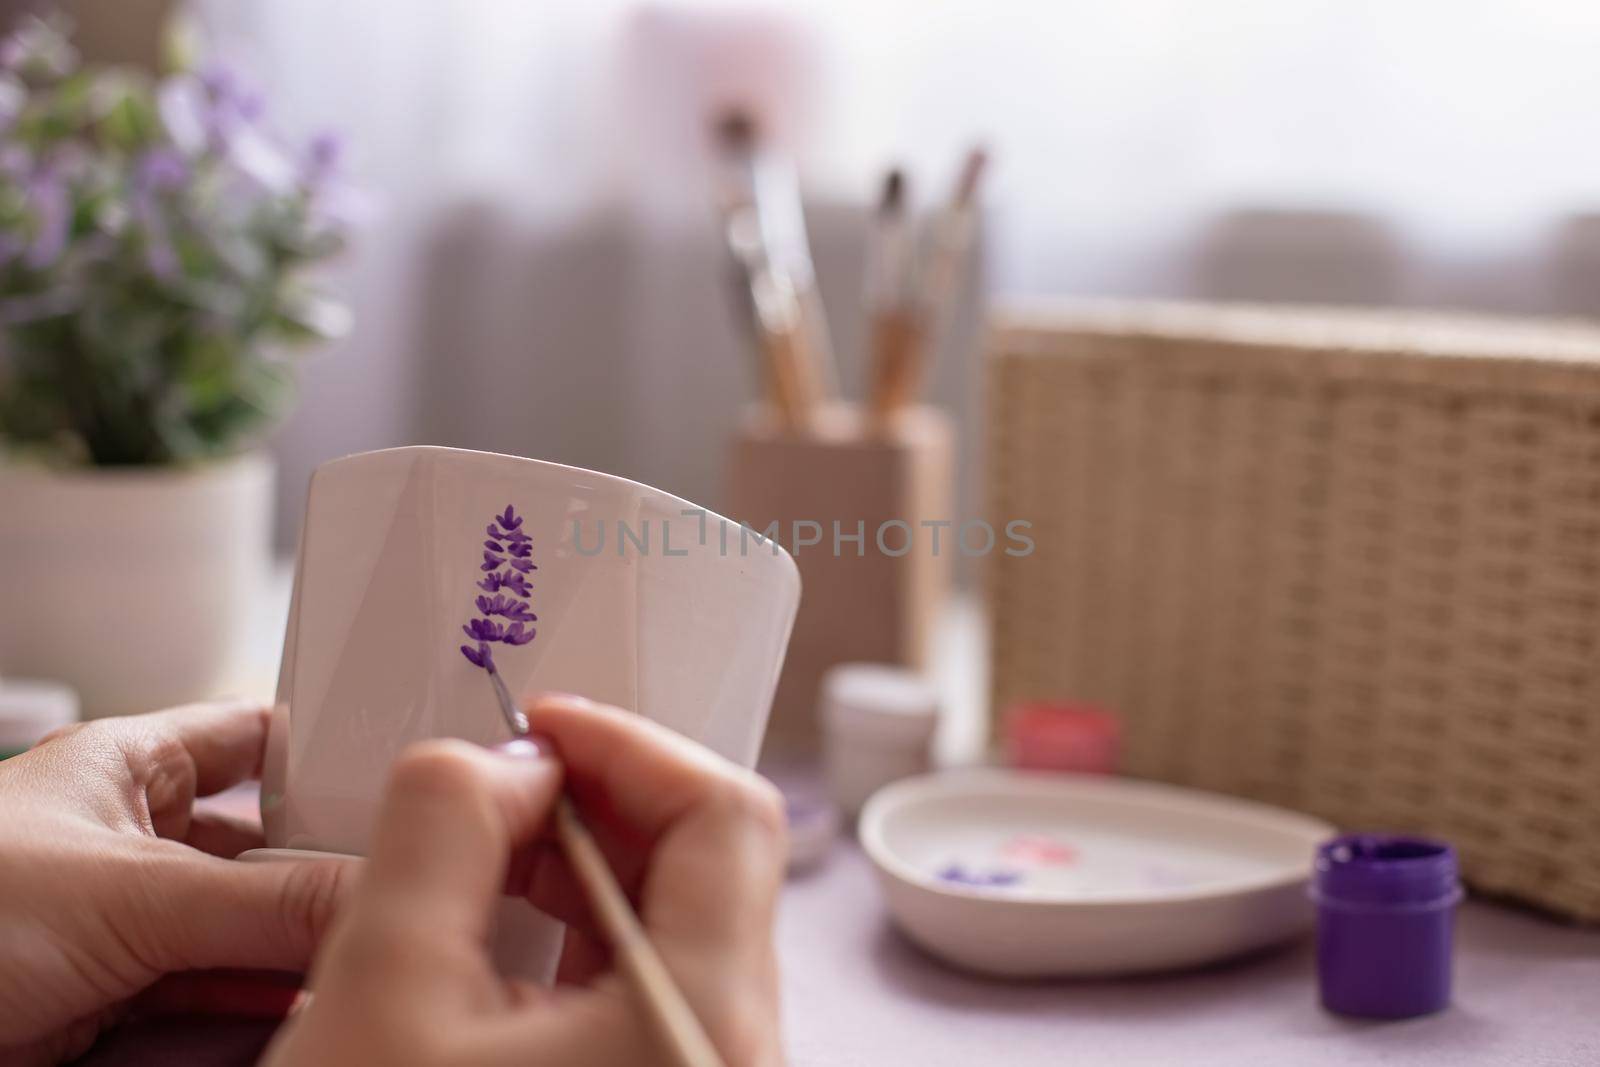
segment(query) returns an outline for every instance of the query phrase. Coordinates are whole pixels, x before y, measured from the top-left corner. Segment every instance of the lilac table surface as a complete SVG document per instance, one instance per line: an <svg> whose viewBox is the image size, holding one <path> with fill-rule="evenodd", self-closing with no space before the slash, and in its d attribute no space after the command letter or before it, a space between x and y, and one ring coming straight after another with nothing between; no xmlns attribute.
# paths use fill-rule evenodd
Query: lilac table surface
<svg viewBox="0 0 1600 1067"><path fill-rule="evenodd" d="M1518 909L1473 900L1462 907L1457 927L1456 1002L1435 1017L1384 1023L1348 1021L1326 1014L1317 1006L1310 939L1237 961L1181 974L1109 981L1008 982L965 975L931 959L892 928L866 858L852 845L840 846L818 873L790 881L782 901L779 940L784 976L786 1037L793 1067L1033 1065L1202 1065L1304 1067L1353 1064L1600 1064L1600 931L1576 928Z"/></svg>
<svg viewBox="0 0 1600 1067"><path fill-rule="evenodd" d="M853 845L840 845L822 869L789 882L782 900L777 939L783 968L785 1032L792 1067L967 1067L996 1065L1190 1065L1303 1067L1357 1063L1600 1065L1600 931L1575 929L1521 910L1475 901L1461 908L1457 930L1457 1003L1441 1015L1399 1022L1365 1023L1332 1018L1316 1007L1309 940L1197 972L1117 981L1007 982L962 975L921 953L891 927L866 860ZM112 1033L82 1062L91 1064L249 1065L271 1031L260 1024L214 1021Z"/></svg>

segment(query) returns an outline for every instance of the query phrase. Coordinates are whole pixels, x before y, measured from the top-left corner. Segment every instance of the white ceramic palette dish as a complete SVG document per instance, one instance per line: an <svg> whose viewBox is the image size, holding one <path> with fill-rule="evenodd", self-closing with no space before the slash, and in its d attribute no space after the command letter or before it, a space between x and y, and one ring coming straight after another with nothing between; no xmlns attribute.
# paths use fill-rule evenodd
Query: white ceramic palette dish
<svg viewBox="0 0 1600 1067"><path fill-rule="evenodd" d="M1336 832L1321 820L1252 802L1132 779L983 769L923 776L897 783L875 793L862 812L858 831L897 924L914 942L943 960L974 971L1016 977L1113 975L1191 967L1273 944L1305 930L1312 914L1305 894L1315 846Z"/></svg>

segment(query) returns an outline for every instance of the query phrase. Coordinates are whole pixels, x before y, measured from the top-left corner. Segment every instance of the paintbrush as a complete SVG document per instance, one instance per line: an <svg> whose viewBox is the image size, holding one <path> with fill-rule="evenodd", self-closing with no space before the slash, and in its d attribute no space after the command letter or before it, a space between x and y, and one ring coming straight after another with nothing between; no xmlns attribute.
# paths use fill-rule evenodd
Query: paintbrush
<svg viewBox="0 0 1600 1067"><path fill-rule="evenodd" d="M734 275L744 291L734 297L744 322L767 363L767 395L791 430L808 426L815 407L837 392L837 373L831 338L816 282L794 166L760 149L760 129L752 115L737 107L724 113L714 127L724 163L720 197L726 241L737 266ZM771 309L773 286L784 291L783 303L793 303L795 315L782 314L782 331L773 333L770 313L763 322L762 301ZM796 383L787 401L781 391L786 381Z"/></svg>
<svg viewBox="0 0 1600 1067"><path fill-rule="evenodd" d="M814 416L821 403L820 383L816 379L814 362L808 358L808 351L803 338L802 309L790 280L775 270L765 269L752 279L751 288L768 380L768 395L785 429L802 434L813 428Z"/></svg>
<svg viewBox="0 0 1600 1067"><path fill-rule="evenodd" d="M892 170L880 205L875 247L885 264L880 270L899 273L868 283L880 287L873 318L873 374L869 396L869 427L878 433L887 432L898 414L914 401L937 342L948 327L962 270L969 259L975 226L975 194L988 158L982 148L969 150L949 201L936 219L931 260L915 279L910 268L896 262L910 253L904 214L902 183ZM881 296L885 285L894 286L895 297L886 300Z"/></svg>
<svg viewBox="0 0 1600 1067"><path fill-rule="evenodd" d="M967 154L950 199L936 222L933 253L925 275L925 282L920 298L927 324L926 339L933 342L943 333L953 313L956 294L962 271L970 255L975 229L975 207L978 184L987 164L987 154L982 147L973 147Z"/></svg>
<svg viewBox="0 0 1600 1067"><path fill-rule="evenodd" d="M911 297L912 279L911 237L906 219L907 195L905 174L896 167L886 175L873 227L867 276L867 301L870 317L868 408L869 426L876 432L885 432L898 412L908 403L914 383L921 324Z"/></svg>
<svg viewBox="0 0 1600 1067"><path fill-rule="evenodd" d="M815 382L819 400L838 395L838 377L836 359L825 311L817 286L815 269L809 245L797 172L791 163L770 154L757 156L756 177L756 209L772 267L786 276L794 292L800 315L799 325L805 358L810 365L808 374Z"/></svg>
<svg viewBox="0 0 1600 1067"><path fill-rule="evenodd" d="M615 955L617 965L631 983L677 1067L723 1067L723 1061L650 940L611 869L570 799L564 794L557 799L554 817L557 839L587 897L591 909ZM505 721L516 738L526 738L530 732L527 716L517 708L498 673L490 673Z"/></svg>
<svg viewBox="0 0 1600 1067"><path fill-rule="evenodd" d="M631 983L676 1067L724 1067L723 1062L647 935L610 868L570 799L564 793L557 800L554 816L556 836L616 957L618 968ZM477 644L460 646L465 658L489 677L504 721L515 738L526 739L531 731L527 717L517 706L501 676L489 645L495 643L517 648L535 639L529 577L538 568L532 561L531 539L523 529L523 518L509 505L486 526L480 587L488 595L475 598L480 617L472 619L462 628Z"/></svg>
<svg viewBox="0 0 1600 1067"><path fill-rule="evenodd" d="M758 381L766 383L768 376L759 363L764 348L753 293L753 279L764 268L767 257L755 204L754 147L755 138L753 122L745 112L734 110L721 115L714 127L714 136L721 150L722 165L717 174L716 200L727 256L731 302L748 350L758 361Z"/></svg>

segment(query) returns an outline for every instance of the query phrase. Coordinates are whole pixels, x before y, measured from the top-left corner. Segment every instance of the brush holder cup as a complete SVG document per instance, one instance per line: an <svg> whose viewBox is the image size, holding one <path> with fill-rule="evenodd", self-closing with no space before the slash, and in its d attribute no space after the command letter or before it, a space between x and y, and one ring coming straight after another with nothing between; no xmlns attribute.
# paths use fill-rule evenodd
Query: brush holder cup
<svg viewBox="0 0 1600 1067"><path fill-rule="evenodd" d="M730 496L732 515L756 531L772 531L794 555L809 594L797 620L787 663L779 683L766 752L779 761L815 757L822 741L817 699L822 678L830 668L845 662L883 663L925 670L935 620L947 595L954 557L961 551L962 524L953 517L953 432L947 415L932 407L911 408L880 432L871 432L861 411L841 404L820 413L810 434L791 434L758 410L749 413L733 445Z"/></svg>
<svg viewBox="0 0 1600 1067"><path fill-rule="evenodd" d="M322 465L312 479L262 785L262 814L269 846L363 855L390 766L407 744L432 737L457 737L488 745L508 739L489 672L493 671L520 701L542 692L568 692L634 710L749 766L758 752L800 592L795 564L783 551L726 552L728 520L668 494L618 477L522 458L431 447L410 447L351 456ZM496 956L508 973L549 977L560 945L560 925L519 900L503 907Z"/></svg>

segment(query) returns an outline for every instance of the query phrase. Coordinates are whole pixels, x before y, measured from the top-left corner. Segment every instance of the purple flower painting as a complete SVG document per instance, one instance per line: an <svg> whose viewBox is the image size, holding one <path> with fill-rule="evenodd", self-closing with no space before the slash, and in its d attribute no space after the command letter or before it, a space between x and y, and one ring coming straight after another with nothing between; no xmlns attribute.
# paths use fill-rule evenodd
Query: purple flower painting
<svg viewBox="0 0 1600 1067"><path fill-rule="evenodd" d="M537 616L529 609L532 590L528 577L537 567L531 560L531 537L522 531L523 519L510 504L485 529L480 570L484 576L476 585L485 592L473 601L479 615L463 625L461 630L475 643L460 646L460 651L469 662L492 675L498 674L490 646L497 643L512 647L526 645L534 639Z"/></svg>

